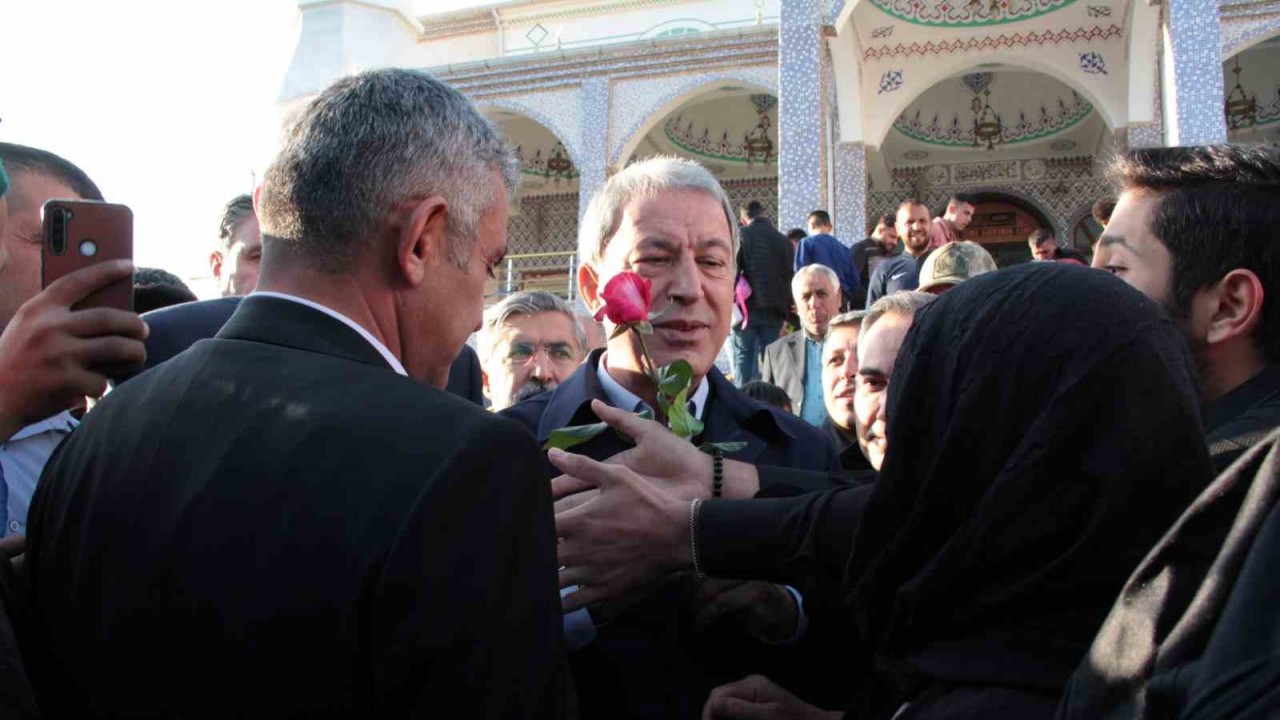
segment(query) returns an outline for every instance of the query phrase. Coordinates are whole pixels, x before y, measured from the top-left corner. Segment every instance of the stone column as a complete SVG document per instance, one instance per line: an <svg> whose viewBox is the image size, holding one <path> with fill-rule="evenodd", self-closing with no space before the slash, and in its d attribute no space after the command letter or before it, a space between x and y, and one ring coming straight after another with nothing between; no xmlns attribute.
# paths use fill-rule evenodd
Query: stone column
<svg viewBox="0 0 1280 720"><path fill-rule="evenodd" d="M779 210L775 223L779 228L802 227L809 211L826 205L822 190L823 167L821 150L823 105L820 78L822 62L822 25L821 0L782 0L779 36Z"/></svg>
<svg viewBox="0 0 1280 720"><path fill-rule="evenodd" d="M578 218L580 223L590 201L607 179L609 122L609 82L607 77L592 77L583 82L581 91L582 113L582 156L578 161L580 189Z"/></svg>
<svg viewBox="0 0 1280 720"><path fill-rule="evenodd" d="M836 206L834 210L837 237L848 245L859 242L867 236L867 157L865 144L858 142L839 142L835 148L835 196Z"/></svg>
<svg viewBox="0 0 1280 720"><path fill-rule="evenodd" d="M1163 27L1163 54L1161 62L1165 140L1171 146L1226 142L1227 137L1226 126L1223 110L1224 96L1220 21L1218 0L1166 0Z"/></svg>

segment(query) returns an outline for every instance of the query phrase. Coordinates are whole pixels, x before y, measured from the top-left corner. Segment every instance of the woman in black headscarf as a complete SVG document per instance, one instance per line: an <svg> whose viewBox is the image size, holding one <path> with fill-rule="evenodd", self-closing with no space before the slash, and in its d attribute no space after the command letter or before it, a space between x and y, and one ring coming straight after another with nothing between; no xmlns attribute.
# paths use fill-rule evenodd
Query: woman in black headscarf
<svg viewBox="0 0 1280 720"><path fill-rule="evenodd" d="M875 486L790 501L743 501L808 503L810 560L828 566L843 557L843 579L857 626L875 655L871 671L860 675L846 718L1050 718L1065 682L1080 661L1127 576L1213 476L1201 429L1193 375L1182 337L1154 303L1113 277L1087 269L1044 264L1018 267L969 280L919 312L897 360L888 398L888 456ZM851 551L833 552L821 539L838 537L840 523L856 522ZM834 512L833 494L844 494L846 512ZM706 717L735 717L715 709L714 695Z"/></svg>
<svg viewBox="0 0 1280 720"><path fill-rule="evenodd" d="M1060 709L1063 720L1178 718L1189 720L1258 720L1280 716L1280 434L1278 430L1247 452L1208 487L1160 541L1128 580L1090 651L1069 684Z"/></svg>

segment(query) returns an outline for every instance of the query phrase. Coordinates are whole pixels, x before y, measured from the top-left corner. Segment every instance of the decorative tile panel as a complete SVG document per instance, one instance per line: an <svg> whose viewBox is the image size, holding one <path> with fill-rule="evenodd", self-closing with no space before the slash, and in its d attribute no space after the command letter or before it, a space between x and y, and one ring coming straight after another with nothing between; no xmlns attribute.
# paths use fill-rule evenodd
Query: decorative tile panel
<svg viewBox="0 0 1280 720"><path fill-rule="evenodd" d="M868 47L863 54L864 61L882 60L890 57L933 56L973 52L989 52L1027 47L1082 43L1086 44L1123 38L1124 32L1120 25L1113 24L1105 26L1080 27L1073 29L1034 31L947 40L933 40L888 46Z"/></svg>
<svg viewBox="0 0 1280 720"><path fill-rule="evenodd" d="M809 211L823 205L822 188L821 124L823 109L820 83L822 42L820 0L783 0L781 9L778 80L779 96L779 135L780 141L779 212L776 218L779 226L794 227L802 224Z"/></svg>
<svg viewBox="0 0 1280 720"><path fill-rule="evenodd" d="M1225 92L1222 71L1222 43L1217 0L1166 0L1165 7L1168 40L1172 46L1173 67L1163 67L1163 73L1173 72L1173 87L1176 94L1175 116L1172 120L1172 134L1165 140L1182 145L1188 145L1225 142L1227 138L1223 104Z"/></svg>
<svg viewBox="0 0 1280 720"><path fill-rule="evenodd" d="M588 79L581 85L581 102L583 122L582 129L582 157L576 162L580 176L579 220L596 191L602 186L606 178L607 166L606 146L609 130L610 90L609 82L606 78L597 77Z"/></svg>
<svg viewBox="0 0 1280 720"><path fill-rule="evenodd" d="M835 194L836 206L833 213L837 237L846 245L858 242L866 237L867 221L867 199L868 193L866 149L862 143L838 143L835 149Z"/></svg>

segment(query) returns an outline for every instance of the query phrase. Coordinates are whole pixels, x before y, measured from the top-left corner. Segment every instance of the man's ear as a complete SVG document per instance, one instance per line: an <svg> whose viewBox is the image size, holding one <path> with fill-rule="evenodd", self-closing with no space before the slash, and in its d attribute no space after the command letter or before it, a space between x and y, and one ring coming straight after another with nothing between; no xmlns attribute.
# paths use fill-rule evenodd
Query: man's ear
<svg viewBox="0 0 1280 720"><path fill-rule="evenodd" d="M215 280L221 279L220 278L223 260L223 255L221 251L213 251L209 257L209 263L211 272Z"/></svg>
<svg viewBox="0 0 1280 720"><path fill-rule="evenodd" d="M393 220L393 230L396 235L396 268L400 276L411 287L418 287L425 279L428 270L447 258L448 235L447 230L448 204L441 196L432 196L425 199L412 201L399 206Z"/></svg>
<svg viewBox="0 0 1280 720"><path fill-rule="evenodd" d="M1230 271L1215 285L1211 293L1213 305L1205 338L1209 344L1216 344L1238 337L1249 337L1260 322L1265 293L1260 279L1250 270L1237 268Z"/></svg>
<svg viewBox="0 0 1280 720"><path fill-rule="evenodd" d="M579 265L577 281L580 297L590 312L594 315L601 305L599 294L601 290L599 275L593 266L587 264Z"/></svg>

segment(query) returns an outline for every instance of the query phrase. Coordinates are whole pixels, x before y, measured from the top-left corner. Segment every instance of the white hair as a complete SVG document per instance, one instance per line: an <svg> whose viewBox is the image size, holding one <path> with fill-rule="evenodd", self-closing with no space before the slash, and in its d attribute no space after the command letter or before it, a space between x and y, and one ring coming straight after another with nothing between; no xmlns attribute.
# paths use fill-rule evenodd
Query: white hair
<svg viewBox="0 0 1280 720"><path fill-rule="evenodd" d="M733 254L736 258L738 239L734 213L728 196L713 175L700 164L683 158L660 156L632 164L609 179L593 197L579 225L578 248L579 262L584 265L599 266L608 243L617 231L623 209L636 198L653 196L661 192L676 190L693 190L705 192L721 204L729 232Z"/></svg>
<svg viewBox="0 0 1280 720"><path fill-rule="evenodd" d="M815 263L804 266L797 270L793 276L791 283L791 290L794 297L798 292L802 281L807 277L814 275L820 275L826 278L830 283L833 289L838 291L840 287L839 279L834 270L827 266L819 263Z"/></svg>

